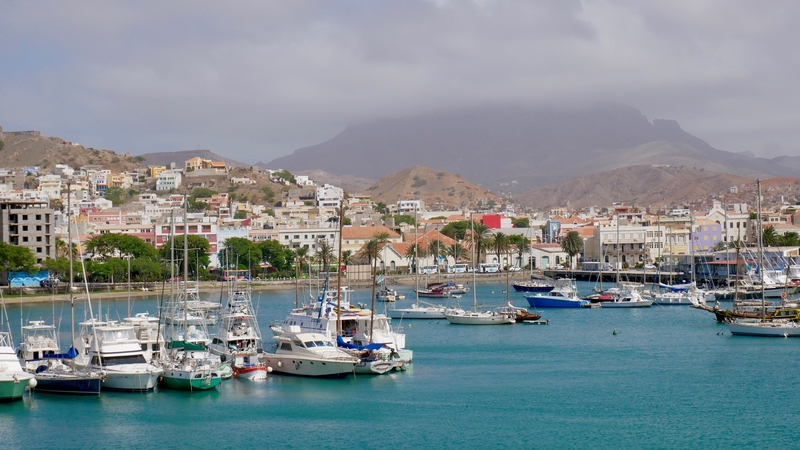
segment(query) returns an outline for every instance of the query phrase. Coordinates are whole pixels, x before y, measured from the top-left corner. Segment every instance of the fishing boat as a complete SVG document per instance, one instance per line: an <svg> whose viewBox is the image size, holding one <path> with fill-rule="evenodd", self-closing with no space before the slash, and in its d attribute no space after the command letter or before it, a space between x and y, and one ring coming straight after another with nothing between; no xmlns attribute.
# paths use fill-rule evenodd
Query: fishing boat
<svg viewBox="0 0 800 450"><path fill-rule="evenodd" d="M416 289L416 292L419 297L434 298L446 298L450 297L451 292L447 289L445 285L441 283L436 283L430 284L425 288L421 289Z"/></svg>
<svg viewBox="0 0 800 450"><path fill-rule="evenodd" d="M219 385L221 381L219 370L220 362L218 357L213 357L207 348L211 340L208 335L205 322L201 320L196 324L185 319L190 310L188 304L190 300L197 300L196 290L189 288L188 267L188 239L187 208L188 200L184 197L183 232L183 280L180 284L176 295L171 296L167 309L166 317L171 317L167 334L169 338L168 348L162 365L163 373L159 380L161 385L166 388L192 391L190 392L212 389ZM183 321L176 320L181 312L185 316ZM171 241L174 248L174 237Z"/></svg>
<svg viewBox="0 0 800 450"><path fill-rule="evenodd" d="M91 320L80 323L84 332L83 337L88 347L89 369L99 372L104 371L106 378L101 389L134 392L142 392L154 389L163 370L150 363L147 363L132 326Z"/></svg>
<svg viewBox="0 0 800 450"><path fill-rule="evenodd" d="M554 288L548 294L534 293L527 293L523 294L531 307L536 308L579 308L590 304L590 301L579 298L577 294L577 287L574 279L564 278L556 280Z"/></svg>
<svg viewBox="0 0 800 450"><path fill-rule="evenodd" d="M51 362L58 362L63 357L69 357L60 353L55 324L47 324L43 321L31 321L21 328L21 339L17 349L17 356L21 361L23 369L30 372L34 372L39 369L46 370L48 366Z"/></svg>
<svg viewBox="0 0 800 450"><path fill-rule="evenodd" d="M621 295L609 301L604 301L600 303L602 308L629 308L648 307L652 306L653 301L649 299L644 299L639 291L639 285L622 284L621 287Z"/></svg>
<svg viewBox="0 0 800 450"><path fill-rule="evenodd" d="M762 319L744 319L740 318L732 322L727 324L727 326L732 335L749 336L776 337L796 337L800 336L800 309L796 308L789 308L778 311L770 317Z"/></svg>
<svg viewBox="0 0 800 450"><path fill-rule="evenodd" d="M327 280L315 303L292 310L281 324L275 324L270 328L277 335L289 332L295 332L293 327L299 327L299 331L305 333L319 333L334 341L340 334L345 342L361 345L373 343L382 345L386 352L396 354L395 363L397 368L403 368L413 360L413 350L406 348L406 337L402 328L392 329L390 318L383 314L374 314L364 305L352 305L350 299L353 290L343 285L338 296L335 290L327 289Z"/></svg>
<svg viewBox="0 0 800 450"><path fill-rule="evenodd" d="M516 322L519 323L533 321L537 321L541 319L542 315L528 310L529 309L513 306L509 301L508 306L514 310L516 315L515 318Z"/></svg>
<svg viewBox="0 0 800 450"><path fill-rule="evenodd" d="M24 393L25 387L36 387L36 380L33 374L24 371L20 363L15 354L13 347L13 340L10 332L0 332L0 402L9 402L20 400Z"/></svg>
<svg viewBox="0 0 800 450"><path fill-rule="evenodd" d="M386 286L385 286L376 293L376 300L380 302L395 302L397 299L396 292Z"/></svg>
<svg viewBox="0 0 800 450"><path fill-rule="evenodd" d="M235 377L252 381L266 379L269 367L260 361L259 357L262 353L262 337L252 304L251 292L249 283L243 288L236 279L229 281L229 290L226 303L220 314L222 319L210 346L212 353L219 356L223 362L230 363Z"/></svg>
<svg viewBox="0 0 800 450"><path fill-rule="evenodd" d="M273 337L277 342L275 353L264 353L262 357L264 361L272 367L275 372L283 374L310 377L341 378L353 373L361 360L346 351L338 348L326 335L319 333L307 333L301 332L299 327L292 327Z"/></svg>

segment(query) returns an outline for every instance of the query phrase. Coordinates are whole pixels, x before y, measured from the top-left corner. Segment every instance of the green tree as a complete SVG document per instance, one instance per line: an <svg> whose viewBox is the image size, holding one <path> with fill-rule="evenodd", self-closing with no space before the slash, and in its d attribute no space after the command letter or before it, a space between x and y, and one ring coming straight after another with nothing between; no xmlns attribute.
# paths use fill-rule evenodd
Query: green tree
<svg viewBox="0 0 800 450"><path fill-rule="evenodd" d="M530 224L529 218L525 217L522 217L518 218L512 218L512 223L515 228L527 228L531 225Z"/></svg>
<svg viewBox="0 0 800 450"><path fill-rule="evenodd" d="M197 277L202 270L207 270L210 260L209 252L210 248L209 242L206 238L196 235L188 235L188 266L191 278ZM176 276L181 275L183 271L182 266L184 243L184 236L180 235L175 235L175 263L177 266ZM172 238L167 238L164 244L159 250L160 257L164 260L170 261L171 252Z"/></svg>
<svg viewBox="0 0 800 450"><path fill-rule="evenodd" d="M436 239L429 242L427 250L428 254L433 257L436 262L437 266L439 265L438 261L440 256L446 256L446 246L443 245L440 240Z"/></svg>
<svg viewBox="0 0 800 450"><path fill-rule="evenodd" d="M275 200L275 193L274 189L270 186L263 186L262 191L265 195L265 200L270 203L273 203Z"/></svg>
<svg viewBox="0 0 800 450"><path fill-rule="evenodd" d="M778 245L783 246L800 246L800 235L796 232L788 232L778 238Z"/></svg>
<svg viewBox="0 0 800 450"><path fill-rule="evenodd" d="M455 221L450 223L441 229L440 232L445 235L451 238L459 241L464 240L466 236L466 232L470 227L470 223L467 219L463 221Z"/></svg>
<svg viewBox="0 0 800 450"><path fill-rule="evenodd" d="M406 223L413 226L416 226L416 221L412 215L401 214L399 215L383 215L381 220L385 220L389 218L393 218L396 225L398 225L402 223Z"/></svg>
<svg viewBox="0 0 800 450"><path fill-rule="evenodd" d="M86 242L85 247L87 251L100 256L104 260L113 256L126 256L130 255L134 258L145 258L154 259L157 255L156 249L143 240L135 236L113 233L108 233L96 236Z"/></svg>
<svg viewBox="0 0 800 450"><path fill-rule="evenodd" d="M466 251L463 246L459 243L454 243L446 248L446 252L447 256L452 257L456 264L462 259L466 257Z"/></svg>
<svg viewBox="0 0 800 450"><path fill-rule="evenodd" d="M277 271L282 272L291 268L291 264L294 258L294 253L291 249L287 249L277 241L273 240L267 240L258 244L261 253L262 261L269 263ZM304 249L304 257L308 250L309 249ZM305 258L302 262L306 262Z"/></svg>
<svg viewBox="0 0 800 450"><path fill-rule="evenodd" d="M386 204L382 202L378 202L376 205L376 209L378 213L383 214L387 213L388 211L387 205Z"/></svg>
<svg viewBox="0 0 800 450"><path fill-rule="evenodd" d="M571 259L573 258L583 250L583 240L580 235L577 231L570 231L562 241L561 245L563 251L569 255Z"/></svg>
<svg viewBox="0 0 800 450"><path fill-rule="evenodd" d="M42 261L41 266L43 270L48 270L51 275L63 280L68 277L69 269L69 262L68 258L64 257L58 257L56 258L49 258Z"/></svg>
<svg viewBox="0 0 800 450"><path fill-rule="evenodd" d="M296 180L293 174L290 174L292 173L285 169L274 174L278 177L293 184L296 184Z"/></svg>
<svg viewBox="0 0 800 450"><path fill-rule="evenodd" d="M323 240L318 243L316 251L315 256L316 261L320 264L320 271L329 272L331 262L335 260L333 252L333 247L327 240Z"/></svg>
<svg viewBox="0 0 800 450"><path fill-rule="evenodd" d="M138 155L133 158L135 161L141 163L146 161L146 159L144 156Z"/></svg>
<svg viewBox="0 0 800 450"><path fill-rule="evenodd" d="M262 250L257 244L245 238L237 237L232 237L225 240L224 244L225 248L219 251L219 261L226 261L225 268L246 269L253 271L258 271L262 260Z"/></svg>
<svg viewBox="0 0 800 450"><path fill-rule="evenodd" d="M4 141L0 140L0 150L2 150L3 149L5 145Z"/></svg>
<svg viewBox="0 0 800 450"><path fill-rule="evenodd" d="M234 219L238 220L242 220L247 218L247 214L246 211L240 210L241 211L237 211L234 215Z"/></svg>
<svg viewBox="0 0 800 450"><path fill-rule="evenodd" d="M103 196L106 199L112 201L113 206L118 206L124 203L127 198L122 188L118 187L109 187L105 192Z"/></svg>
<svg viewBox="0 0 800 450"><path fill-rule="evenodd" d="M492 233L488 226L481 223L474 223L472 226L472 230L474 233L474 237L473 237L476 248L476 252L479 262L481 258L481 254L486 252L486 250L491 242Z"/></svg>

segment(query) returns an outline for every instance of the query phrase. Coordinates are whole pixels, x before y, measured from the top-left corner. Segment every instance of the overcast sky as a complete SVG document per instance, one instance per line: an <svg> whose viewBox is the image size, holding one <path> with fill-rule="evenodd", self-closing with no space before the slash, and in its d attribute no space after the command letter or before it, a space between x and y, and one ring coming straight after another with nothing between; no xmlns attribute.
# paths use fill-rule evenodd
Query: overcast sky
<svg viewBox="0 0 800 450"><path fill-rule="evenodd" d="M5 130L35 129L92 147L134 153L205 148L247 163L263 162L333 137L349 123L492 103L570 105L613 100L639 109L649 118L675 119L687 131L726 151L751 151L759 155L800 154L800 93L798 64L800 1L703 0L511 1L490 0L302 1L59 1L4 0L0 9L0 124Z"/></svg>

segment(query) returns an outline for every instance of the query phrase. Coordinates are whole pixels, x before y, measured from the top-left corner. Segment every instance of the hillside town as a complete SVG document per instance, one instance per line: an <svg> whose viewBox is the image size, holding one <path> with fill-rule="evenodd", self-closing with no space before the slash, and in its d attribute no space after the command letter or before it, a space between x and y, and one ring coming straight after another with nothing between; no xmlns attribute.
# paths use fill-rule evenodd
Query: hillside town
<svg viewBox="0 0 800 450"><path fill-rule="evenodd" d="M71 204L73 243L99 264L109 259L131 257L121 250L96 252L100 236L132 236L160 251L174 232L183 233L183 208L187 209L188 233L207 242L207 260L194 276L210 278L224 265L220 259L231 242L247 241L262 247L261 257L249 259L247 268L260 278L296 276L290 265L297 258L317 262L316 269L336 267L341 245L342 266L368 266L374 256L381 274L452 272L459 263L479 272L568 269L605 270L663 266L685 269L692 263L729 261L729 248L756 242L755 209L745 200L754 196L753 185L732 186L726 195L715 193L684 207L664 208L616 204L594 206L573 211L567 207L543 211L523 211L509 200L478 202L479 208L442 209L441 203L432 208L410 191L408 197L388 206L365 193L347 193L344 189L281 169L231 168L224 162L194 157L165 165L147 165L135 170L116 172L97 164L74 167L63 161L48 169L39 166L0 168L0 198L2 243L30 249L38 266L59 274L52 261L65 254L63 243L68 240L66 213ZM763 227L768 230L768 245L783 245L779 252L784 257L797 256L800 231L800 209L768 184L762 213ZM369 241L381 236L379 255L364 254ZM28 275L7 281L13 285L35 285L37 278ZM159 270L134 272L139 281L154 281ZM95 281L112 281L113 273L95 269ZM241 193L259 182L261 197ZM350 278L370 276L367 269L349 271ZM564 245L570 233L580 238L579 244ZM344 211L341 238L338 217ZM37 280L55 276L44 271ZM282 249L278 254L262 246ZM465 226L473 220L472 232Z"/></svg>

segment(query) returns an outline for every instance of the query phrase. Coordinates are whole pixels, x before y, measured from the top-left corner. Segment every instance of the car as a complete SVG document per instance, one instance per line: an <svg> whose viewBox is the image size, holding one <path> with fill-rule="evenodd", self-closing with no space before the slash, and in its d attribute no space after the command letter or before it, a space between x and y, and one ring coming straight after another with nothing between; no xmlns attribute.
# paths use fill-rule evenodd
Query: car
<svg viewBox="0 0 800 450"><path fill-rule="evenodd" d="M520 267L514 266L512 266L507 269L510 272L520 272L522 269Z"/></svg>
<svg viewBox="0 0 800 450"><path fill-rule="evenodd" d="M655 265L651 264L646 264L645 263L644 268L650 270L655 270L657 267Z"/></svg>

